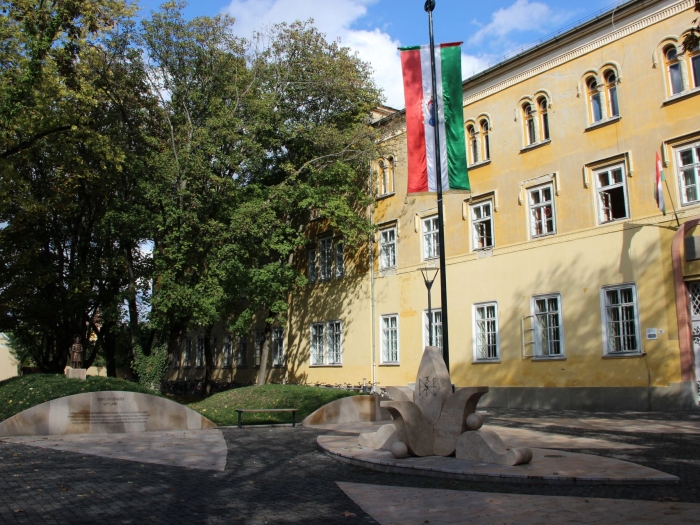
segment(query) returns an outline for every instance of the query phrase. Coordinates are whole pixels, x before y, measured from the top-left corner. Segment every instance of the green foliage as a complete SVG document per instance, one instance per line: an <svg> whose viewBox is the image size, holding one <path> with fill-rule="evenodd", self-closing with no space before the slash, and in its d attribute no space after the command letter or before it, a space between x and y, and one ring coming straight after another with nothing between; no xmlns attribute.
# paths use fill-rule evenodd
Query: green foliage
<svg viewBox="0 0 700 525"><path fill-rule="evenodd" d="M13 378L0 382L0 420L6 419L30 407L58 398L86 392L105 391L130 391L158 395L136 383L122 379L90 376L84 381L73 379L68 379L62 374L33 374Z"/></svg>
<svg viewBox="0 0 700 525"><path fill-rule="evenodd" d="M145 355L140 346L141 345L134 345L134 359L132 363L132 367L136 372L139 378L139 382L142 386L154 391L159 391L165 374L168 368L170 361L167 345L161 345L154 348L149 355Z"/></svg>
<svg viewBox="0 0 700 525"><path fill-rule="evenodd" d="M692 21L693 27L684 35L682 45L684 52L695 50L700 46L700 24L699 22L700 18L697 18ZM700 12L700 0L695 0L694 9L695 12Z"/></svg>
<svg viewBox="0 0 700 525"><path fill-rule="evenodd" d="M244 387L215 394L206 399L188 404L189 408L197 411L219 425L236 425L238 415L234 409L299 408L296 417L297 423L313 412L331 401L357 394L352 391L295 385L268 384L268 385ZM242 421L246 424L292 423L291 413L252 413L243 415Z"/></svg>

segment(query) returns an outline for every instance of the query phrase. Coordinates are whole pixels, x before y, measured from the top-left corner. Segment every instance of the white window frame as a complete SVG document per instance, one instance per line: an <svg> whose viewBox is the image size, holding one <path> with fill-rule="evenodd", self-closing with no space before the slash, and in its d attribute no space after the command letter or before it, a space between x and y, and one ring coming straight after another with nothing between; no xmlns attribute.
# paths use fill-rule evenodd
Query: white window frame
<svg viewBox="0 0 700 525"><path fill-rule="evenodd" d="M533 359L565 359L564 340L563 310L561 294L557 293L546 294L536 295L531 298L531 313L535 330L533 339L534 345L534 352ZM548 349L545 354L543 343L542 332L543 325L541 317L543 315L537 312L537 300L546 300L556 299L558 310L556 311L558 318L558 324L557 329L559 333L559 354L550 354ZM548 310L545 314L551 316L551 314Z"/></svg>
<svg viewBox="0 0 700 525"><path fill-rule="evenodd" d="M602 286L600 293L601 319L603 339L603 355L607 357L634 355L642 355L643 352L639 318L639 305L637 295L636 283L625 283L617 285ZM610 333L608 317L609 309L613 309L619 307L616 305L609 306L607 302L607 292L612 291L617 291L619 292L624 289L631 289L632 293L632 303L622 303L618 306L622 307L631 305L634 310L633 319L626 322L633 322L633 327L635 331L635 349L631 350L610 351ZM627 346L623 336L619 336L623 346Z"/></svg>
<svg viewBox="0 0 700 525"><path fill-rule="evenodd" d="M311 366L323 366L325 363L325 323L321 322L317 322L315 323L311 323L310 328L310 354Z"/></svg>
<svg viewBox="0 0 700 525"><path fill-rule="evenodd" d="M422 260L430 260L438 258L440 254L439 237L439 232L438 215L422 218Z"/></svg>
<svg viewBox="0 0 700 525"><path fill-rule="evenodd" d="M397 227L392 227L379 230L379 234L380 270L386 270L396 268L397 264ZM393 255L392 260L388 261L388 255ZM388 239L389 235L393 233L393 239ZM392 253L387 254L390 247Z"/></svg>
<svg viewBox="0 0 700 525"><path fill-rule="evenodd" d="M191 361L192 355L192 339L188 337L185 341L183 356L183 367L192 367Z"/></svg>
<svg viewBox="0 0 700 525"><path fill-rule="evenodd" d="M205 360L204 341L204 337L198 337L196 341L197 342L196 346L195 363L195 368L203 368Z"/></svg>
<svg viewBox="0 0 700 525"><path fill-rule="evenodd" d="M333 250L334 256L334 265L335 263L334 274L335 278L338 279L344 277L345 271L345 264L344 243L342 239L340 239L335 242Z"/></svg>
<svg viewBox="0 0 700 525"><path fill-rule="evenodd" d="M433 322L433 346L437 346L442 350L443 345L442 344L443 335L442 330L442 315L441 308L432 308L431 312L434 320L437 314L439 317L439 322ZM429 346L429 320L428 311L427 309L423 311L423 334L424 346Z"/></svg>
<svg viewBox="0 0 700 525"><path fill-rule="evenodd" d="M265 331L255 331L254 350L254 368L260 368L262 360L263 347L265 339Z"/></svg>
<svg viewBox="0 0 700 525"><path fill-rule="evenodd" d="M676 170L679 187L681 206L687 206L697 204L700 200L700 141L680 146L673 149L676 162ZM685 184L685 179L682 173L692 169L694 173L694 181L696 200L687 200L687 190L689 186ZM690 150L694 160L692 164L681 166L681 153Z"/></svg>
<svg viewBox="0 0 700 525"><path fill-rule="evenodd" d="M399 342L399 314L388 314L380 316L381 336L381 347L380 364L390 364L394 365L400 363ZM395 349L390 348L393 342L395 345ZM394 322L394 326L391 326L392 319Z"/></svg>
<svg viewBox="0 0 700 525"><path fill-rule="evenodd" d="M386 158L381 158L377 161L378 183L378 196L383 197L395 194L394 182L394 159L391 155Z"/></svg>
<svg viewBox="0 0 700 525"><path fill-rule="evenodd" d="M231 335L227 334L223 336L222 351L222 368L232 368L232 340Z"/></svg>
<svg viewBox="0 0 700 525"><path fill-rule="evenodd" d="M332 280L333 274L333 239L330 237L320 238L318 247L319 257L319 280L324 281Z"/></svg>
<svg viewBox="0 0 700 525"><path fill-rule="evenodd" d="M472 309L473 352L473 358L474 362L500 362L501 358L500 349L500 335L499 326L498 303L494 301L473 304ZM479 350L479 337L480 333L479 328L479 319L477 319L477 310L483 308L488 308L493 306L494 310L494 317L485 319L495 321L495 356L482 356Z"/></svg>
<svg viewBox="0 0 700 525"><path fill-rule="evenodd" d="M631 217L631 213L627 187L627 170L625 162L621 162L602 167L592 170L596 188L596 198L599 224L607 224L619 221L629 220ZM602 195L606 190L622 187L623 191L624 201L626 213L626 217L615 218L608 220L604 220L604 208L602 200ZM622 180L620 183L616 183L601 187L599 178L599 174L603 172L612 172L616 169L620 169Z"/></svg>
<svg viewBox="0 0 700 525"><path fill-rule="evenodd" d="M307 277L309 283L315 283L317 279L317 251L315 247L307 249Z"/></svg>
<svg viewBox="0 0 700 525"><path fill-rule="evenodd" d="M326 322L326 351L325 353L327 365L332 366L338 366L342 365L342 343L343 339L342 334L342 322L339 320L334 320Z"/></svg>
<svg viewBox="0 0 700 525"><path fill-rule="evenodd" d="M493 249L495 245L493 215L493 201L489 199L475 203L470 206L471 228L472 251L476 251ZM488 227L491 244L487 246L480 247L478 242L479 234L479 226L486 222L490 223ZM489 210L489 216L484 216L482 212L482 217L477 219L475 216L477 208L482 210L487 206Z"/></svg>
<svg viewBox="0 0 700 525"><path fill-rule="evenodd" d="M556 234L556 220L555 195L554 188L552 183L548 183L543 185L532 187L527 189L528 208L528 216L530 228L530 234L531 238L538 238ZM536 233L536 221L534 216L536 209L540 209L544 210L548 205L551 209L552 227L552 231L544 231L546 227L547 221L542 219L543 228L543 233ZM537 193L543 198L543 191L549 189L551 199L548 201L541 201L536 204L532 202L532 194Z"/></svg>
<svg viewBox="0 0 700 525"><path fill-rule="evenodd" d="M284 329L280 327L275 327L272 331L272 361L273 367L284 367L285 363L284 344Z"/></svg>
<svg viewBox="0 0 700 525"><path fill-rule="evenodd" d="M247 346L248 340L248 335L239 335L237 339L236 346L236 368L247 368L248 364L247 362L248 352Z"/></svg>

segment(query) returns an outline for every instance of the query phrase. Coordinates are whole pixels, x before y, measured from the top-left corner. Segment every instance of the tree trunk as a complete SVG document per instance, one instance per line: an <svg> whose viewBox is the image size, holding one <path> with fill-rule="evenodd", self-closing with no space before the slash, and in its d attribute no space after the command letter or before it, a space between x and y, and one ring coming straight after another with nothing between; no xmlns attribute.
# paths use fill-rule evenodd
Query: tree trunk
<svg viewBox="0 0 700 525"><path fill-rule="evenodd" d="M128 274L128 288L127 293L129 317L130 345L131 356L134 357L134 348L139 327L138 322L138 311L136 299L136 281L133 263L133 255L131 247L127 246L125 249L125 256ZM145 355L150 355L150 348L143 350Z"/></svg>
<svg viewBox="0 0 700 525"><path fill-rule="evenodd" d="M109 330L104 336L103 343L103 347L105 356L107 377L116 377L116 361L115 357L116 353L116 337L113 331Z"/></svg>
<svg viewBox="0 0 700 525"><path fill-rule="evenodd" d="M270 353L271 339L271 323L267 322L265 327L262 345L260 366L257 379L257 385L262 385L266 384L266 380L269 357Z"/></svg>
<svg viewBox="0 0 700 525"><path fill-rule="evenodd" d="M206 327L204 334L204 349L205 373L202 391L202 395L205 396L209 395L213 362L211 343L211 333L214 326L210 325Z"/></svg>

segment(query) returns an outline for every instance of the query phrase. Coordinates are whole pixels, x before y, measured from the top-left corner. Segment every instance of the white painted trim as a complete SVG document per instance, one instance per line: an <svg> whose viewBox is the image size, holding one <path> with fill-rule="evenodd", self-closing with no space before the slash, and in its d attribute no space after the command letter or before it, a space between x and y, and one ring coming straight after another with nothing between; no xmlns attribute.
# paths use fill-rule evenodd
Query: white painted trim
<svg viewBox="0 0 700 525"><path fill-rule="evenodd" d="M472 306L472 339L473 363L478 363L501 362L500 333L498 301L485 301L487 302L474 303ZM476 309L479 307L488 306L493 305L495 306L496 331L496 351L497 355L495 358L487 359L478 359L476 354L477 348L477 341L476 336L477 332L476 323Z"/></svg>
<svg viewBox="0 0 700 525"><path fill-rule="evenodd" d="M379 341L380 345L380 365L400 365L401 360L400 341L400 317L398 313L391 313L387 314L379 315L380 319ZM383 319L389 317L396 317L397 346L397 361L384 361L383 354L383 325L382 323Z"/></svg>
<svg viewBox="0 0 700 525"><path fill-rule="evenodd" d="M642 336L640 328L640 309L637 292L637 286L635 282L626 282L615 285L608 285L601 287L599 296L600 300L601 325L602 329L603 357L634 356L643 355L642 340ZM607 290L624 288L627 287L632 287L635 310L635 327L637 338L638 352L628 352L617 354L608 353L607 318L605 296Z"/></svg>
<svg viewBox="0 0 700 525"><path fill-rule="evenodd" d="M539 360L554 359L563 359L566 357L565 348L564 316L562 296L560 292L553 292L551 293L533 295L530 300L530 312L536 322L536 312L535 303L537 299L545 299L555 297L558 299L559 311L559 321L560 343L561 354L553 356L542 355L542 344L539 330L535 334L536 345L535 349L541 353L537 354L533 353L533 357Z"/></svg>

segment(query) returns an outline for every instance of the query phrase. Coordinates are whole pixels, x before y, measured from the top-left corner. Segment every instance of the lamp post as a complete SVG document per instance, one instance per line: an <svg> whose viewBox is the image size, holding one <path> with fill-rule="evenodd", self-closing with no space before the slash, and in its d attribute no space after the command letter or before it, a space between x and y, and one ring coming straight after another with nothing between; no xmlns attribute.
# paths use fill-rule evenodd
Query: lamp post
<svg viewBox="0 0 700 525"><path fill-rule="evenodd" d="M433 347L433 319L431 303L431 288L439 270L438 268L432 267L420 268L428 293L428 310L429 332L429 345Z"/></svg>

